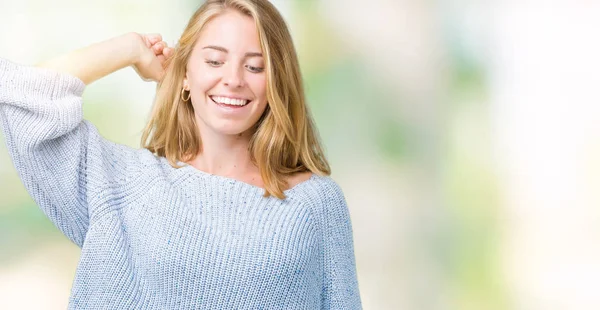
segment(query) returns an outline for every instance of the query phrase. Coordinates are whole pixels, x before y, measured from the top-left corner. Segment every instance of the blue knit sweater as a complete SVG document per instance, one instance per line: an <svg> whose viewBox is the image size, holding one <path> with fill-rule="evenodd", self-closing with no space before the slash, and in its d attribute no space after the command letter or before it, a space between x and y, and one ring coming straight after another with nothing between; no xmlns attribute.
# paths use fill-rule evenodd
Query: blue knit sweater
<svg viewBox="0 0 600 310"><path fill-rule="evenodd" d="M206 173L188 165L175 170L164 158L155 156L146 149L135 149L105 140L93 125L82 118L82 94L86 85L76 77L46 69L21 65L0 58L0 119L10 156L26 189L49 219L72 241L82 249L69 301L69 309L362 309L357 280L351 221L343 192L330 177L316 175L284 192L286 199L263 198L264 189L233 179Z"/></svg>

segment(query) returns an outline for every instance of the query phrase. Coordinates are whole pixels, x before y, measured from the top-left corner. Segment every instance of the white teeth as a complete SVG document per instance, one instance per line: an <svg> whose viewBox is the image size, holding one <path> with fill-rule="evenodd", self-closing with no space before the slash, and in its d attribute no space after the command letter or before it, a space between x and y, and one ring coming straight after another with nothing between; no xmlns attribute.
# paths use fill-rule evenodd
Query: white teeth
<svg viewBox="0 0 600 310"><path fill-rule="evenodd" d="M214 97L211 97L214 101L220 103L230 105L242 106L246 105L249 101L247 100L239 99L235 99L224 97L212 96Z"/></svg>

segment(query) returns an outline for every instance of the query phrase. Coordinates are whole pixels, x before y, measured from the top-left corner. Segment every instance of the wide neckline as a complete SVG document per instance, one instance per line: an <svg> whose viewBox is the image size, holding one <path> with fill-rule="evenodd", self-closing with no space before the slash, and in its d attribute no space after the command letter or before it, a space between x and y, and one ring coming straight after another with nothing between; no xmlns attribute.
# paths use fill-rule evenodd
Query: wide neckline
<svg viewBox="0 0 600 310"><path fill-rule="evenodd" d="M237 184L246 187L250 188L256 191L260 191L264 192L265 190L264 188L236 179L229 177L213 174L203 171L191 165L184 162L179 162L177 163L184 166L178 169L188 169L193 173L204 177L208 177ZM311 176L307 179L297 184L290 188L283 191L284 194L291 192L302 186L306 183L310 182L318 177L318 175L314 173L311 173Z"/></svg>

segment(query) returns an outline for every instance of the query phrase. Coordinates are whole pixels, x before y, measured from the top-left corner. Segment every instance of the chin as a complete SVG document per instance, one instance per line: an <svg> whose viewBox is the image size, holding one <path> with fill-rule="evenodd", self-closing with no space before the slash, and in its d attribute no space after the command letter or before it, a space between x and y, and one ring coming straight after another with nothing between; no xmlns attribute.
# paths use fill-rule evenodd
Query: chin
<svg viewBox="0 0 600 310"><path fill-rule="evenodd" d="M238 135L245 132L251 128L253 124L246 124L239 122L224 122L217 124L213 124L212 129L216 132L223 135Z"/></svg>

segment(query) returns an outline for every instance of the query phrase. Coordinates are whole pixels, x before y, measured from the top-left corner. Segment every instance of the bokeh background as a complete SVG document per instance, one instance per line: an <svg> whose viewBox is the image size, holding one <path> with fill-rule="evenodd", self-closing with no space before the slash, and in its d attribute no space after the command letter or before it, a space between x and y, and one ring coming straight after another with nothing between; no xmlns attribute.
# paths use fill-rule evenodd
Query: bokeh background
<svg viewBox="0 0 600 310"><path fill-rule="evenodd" d="M333 176L345 192L352 218L360 288L364 309L532 309L600 309L600 92L600 2L577 0L481 1L349 0L273 0L289 22L300 57L309 102L333 168ZM201 1L114 0L92 1L60 0L0 0L0 56L24 64L32 64L129 31L158 32L172 45ZM10 160L3 140L0 136L0 309L65 309L80 251L49 222L25 191ZM84 94L85 117L93 122L107 139L139 148L139 139L154 97L154 84L141 81L130 67L89 85Z"/></svg>

